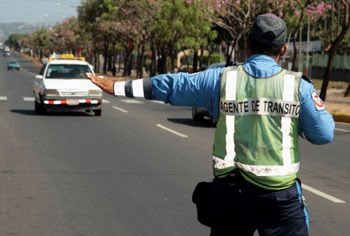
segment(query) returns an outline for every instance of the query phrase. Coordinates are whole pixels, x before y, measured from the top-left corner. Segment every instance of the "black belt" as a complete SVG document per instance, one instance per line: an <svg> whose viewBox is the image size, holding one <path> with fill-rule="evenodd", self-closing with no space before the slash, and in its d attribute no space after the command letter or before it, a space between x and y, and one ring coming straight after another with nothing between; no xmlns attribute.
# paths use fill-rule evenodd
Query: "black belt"
<svg viewBox="0 0 350 236"><path fill-rule="evenodd" d="M238 185L240 189L244 192L254 194L268 194L273 192L282 191L286 190L295 186L295 183L290 187L286 189L280 190L271 190L260 187L253 184L244 179L244 178L241 174L238 169L234 169L231 173L224 177L215 177L213 182L224 183L226 183L232 185Z"/></svg>

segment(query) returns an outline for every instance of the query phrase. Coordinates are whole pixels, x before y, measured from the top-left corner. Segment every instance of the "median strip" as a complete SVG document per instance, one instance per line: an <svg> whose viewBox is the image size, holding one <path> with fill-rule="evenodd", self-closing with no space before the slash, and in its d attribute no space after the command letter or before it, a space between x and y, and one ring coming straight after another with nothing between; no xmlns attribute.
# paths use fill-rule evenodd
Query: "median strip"
<svg viewBox="0 0 350 236"><path fill-rule="evenodd" d="M346 202L342 200L330 195L316 189L304 184L302 184L303 189L304 189L317 195L326 199L335 203L346 203Z"/></svg>
<svg viewBox="0 0 350 236"><path fill-rule="evenodd" d="M176 131L166 127L160 124L157 124L157 128L158 127L169 132L181 137L186 138L188 138L188 136L184 134L180 133Z"/></svg>

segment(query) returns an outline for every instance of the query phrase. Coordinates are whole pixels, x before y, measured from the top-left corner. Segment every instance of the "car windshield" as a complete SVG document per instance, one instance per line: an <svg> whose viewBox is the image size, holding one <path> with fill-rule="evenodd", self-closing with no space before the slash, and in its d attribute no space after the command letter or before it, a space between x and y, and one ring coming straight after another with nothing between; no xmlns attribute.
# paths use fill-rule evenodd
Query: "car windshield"
<svg viewBox="0 0 350 236"><path fill-rule="evenodd" d="M48 69L47 69L45 78L50 79L86 79L85 73L91 73L91 71L88 65L80 65L64 64L60 64L58 65L49 65Z"/></svg>

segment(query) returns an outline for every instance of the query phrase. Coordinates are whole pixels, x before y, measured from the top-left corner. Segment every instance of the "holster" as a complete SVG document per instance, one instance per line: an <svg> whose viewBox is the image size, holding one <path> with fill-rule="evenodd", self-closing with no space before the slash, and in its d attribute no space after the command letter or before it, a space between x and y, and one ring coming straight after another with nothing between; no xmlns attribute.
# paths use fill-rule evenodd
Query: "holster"
<svg viewBox="0 0 350 236"><path fill-rule="evenodd" d="M209 227L212 225L212 216L210 208L210 194L212 186L212 182L199 182L196 186L192 195L192 200L195 205L196 205L197 211L197 218L200 223Z"/></svg>

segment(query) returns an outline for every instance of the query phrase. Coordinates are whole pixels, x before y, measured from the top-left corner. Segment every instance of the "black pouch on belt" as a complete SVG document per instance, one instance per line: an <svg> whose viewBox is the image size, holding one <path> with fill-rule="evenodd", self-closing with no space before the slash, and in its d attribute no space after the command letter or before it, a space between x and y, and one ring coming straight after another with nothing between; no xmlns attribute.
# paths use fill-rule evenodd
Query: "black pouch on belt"
<svg viewBox="0 0 350 236"><path fill-rule="evenodd" d="M210 205L210 192L212 187L212 183L210 182L199 182L196 186L192 195L192 200L195 205L196 205L197 211L197 218L200 223L209 227L211 226L212 222L211 218Z"/></svg>

